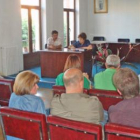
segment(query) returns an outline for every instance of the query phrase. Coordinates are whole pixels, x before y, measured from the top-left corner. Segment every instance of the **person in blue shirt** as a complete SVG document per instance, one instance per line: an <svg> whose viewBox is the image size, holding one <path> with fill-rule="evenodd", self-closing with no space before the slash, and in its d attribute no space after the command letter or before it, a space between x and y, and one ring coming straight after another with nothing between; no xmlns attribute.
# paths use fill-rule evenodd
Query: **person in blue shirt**
<svg viewBox="0 0 140 140"><path fill-rule="evenodd" d="M11 95L9 103L9 107L18 109L28 111L39 113L47 115L47 114L43 100L39 97L35 96L39 87L38 87L37 83L39 82L39 77L37 75L30 71L26 71L19 73L16 77L13 89L14 93Z"/></svg>
<svg viewBox="0 0 140 140"><path fill-rule="evenodd" d="M87 50L92 49L92 46L89 40L87 40L87 35L85 33L81 33L80 35L79 33L78 40L80 41L77 41L69 47L72 49L76 48L89 49Z"/></svg>
<svg viewBox="0 0 140 140"><path fill-rule="evenodd" d="M34 73L30 71L26 71L19 73L16 78L13 89L14 92L12 94L10 98L9 105L10 108L21 109L19 110L34 112L39 113L47 115L45 116L49 115L48 110L48 108L46 111L45 106L43 100L39 97L35 96L39 87L38 87L37 83L39 82L39 77ZM21 140L21 139L9 136L7 136L7 139L10 140Z"/></svg>

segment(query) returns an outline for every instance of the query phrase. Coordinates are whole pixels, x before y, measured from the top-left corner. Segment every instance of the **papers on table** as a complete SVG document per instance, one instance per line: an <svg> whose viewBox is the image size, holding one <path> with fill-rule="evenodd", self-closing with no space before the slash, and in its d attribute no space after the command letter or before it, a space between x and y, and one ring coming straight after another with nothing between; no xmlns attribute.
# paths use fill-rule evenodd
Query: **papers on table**
<svg viewBox="0 0 140 140"><path fill-rule="evenodd" d="M85 49L79 48L75 48L75 51L81 51L81 52L85 51Z"/></svg>

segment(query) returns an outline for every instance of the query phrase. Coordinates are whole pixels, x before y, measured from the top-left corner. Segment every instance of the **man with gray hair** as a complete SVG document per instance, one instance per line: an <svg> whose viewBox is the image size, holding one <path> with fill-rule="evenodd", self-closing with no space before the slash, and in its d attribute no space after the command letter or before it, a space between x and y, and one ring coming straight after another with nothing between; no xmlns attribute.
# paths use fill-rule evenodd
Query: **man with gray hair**
<svg viewBox="0 0 140 140"><path fill-rule="evenodd" d="M83 94L83 76L82 72L79 69L74 68L68 69L64 74L64 84L67 92L60 95L55 95L51 103L51 115L53 115L61 117L68 119L85 122L100 124L100 123L103 124L107 121L105 120L104 122L104 113L102 105L98 98L94 96L90 96L86 94Z"/></svg>
<svg viewBox="0 0 140 140"><path fill-rule="evenodd" d="M113 83L113 76L117 69L120 68L120 58L116 55L109 55L106 60L105 67L106 65L106 70L95 75L94 80L94 85L96 89L109 90L116 90L116 88Z"/></svg>

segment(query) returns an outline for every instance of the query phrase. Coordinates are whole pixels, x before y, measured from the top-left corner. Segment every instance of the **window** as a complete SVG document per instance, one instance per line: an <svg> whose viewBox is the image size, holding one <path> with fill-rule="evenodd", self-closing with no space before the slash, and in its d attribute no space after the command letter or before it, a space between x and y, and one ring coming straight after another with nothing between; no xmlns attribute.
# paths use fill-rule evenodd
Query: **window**
<svg viewBox="0 0 140 140"><path fill-rule="evenodd" d="M63 3L64 1L63 5L64 3L64 14L63 12L64 20L64 46L69 46L71 41L75 39L75 0L64 0Z"/></svg>
<svg viewBox="0 0 140 140"><path fill-rule="evenodd" d="M41 49L41 25L40 27L41 23L41 15L40 10L41 0L21 0L21 9L22 25L22 41L23 53L28 53L37 51Z"/></svg>

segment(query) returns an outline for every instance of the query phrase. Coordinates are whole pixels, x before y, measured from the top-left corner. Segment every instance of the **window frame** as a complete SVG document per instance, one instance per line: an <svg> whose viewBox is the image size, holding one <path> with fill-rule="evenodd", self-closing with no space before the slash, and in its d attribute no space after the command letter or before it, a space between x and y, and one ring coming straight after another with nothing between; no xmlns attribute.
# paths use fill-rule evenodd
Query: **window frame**
<svg viewBox="0 0 140 140"><path fill-rule="evenodd" d="M33 50L32 35L32 23L31 10L33 9L38 10L39 14L39 38L40 46L40 50L42 50L42 35L41 20L41 0L39 0L39 6L24 5L21 5L21 9L27 9L28 11L28 25L29 39L29 52L27 53L34 53Z"/></svg>
<svg viewBox="0 0 140 140"><path fill-rule="evenodd" d="M68 47L70 42L69 29L69 12L73 12L74 14L74 39L76 39L76 0L74 0L74 9L68 8L63 8L63 13L66 12L67 16L67 45Z"/></svg>

